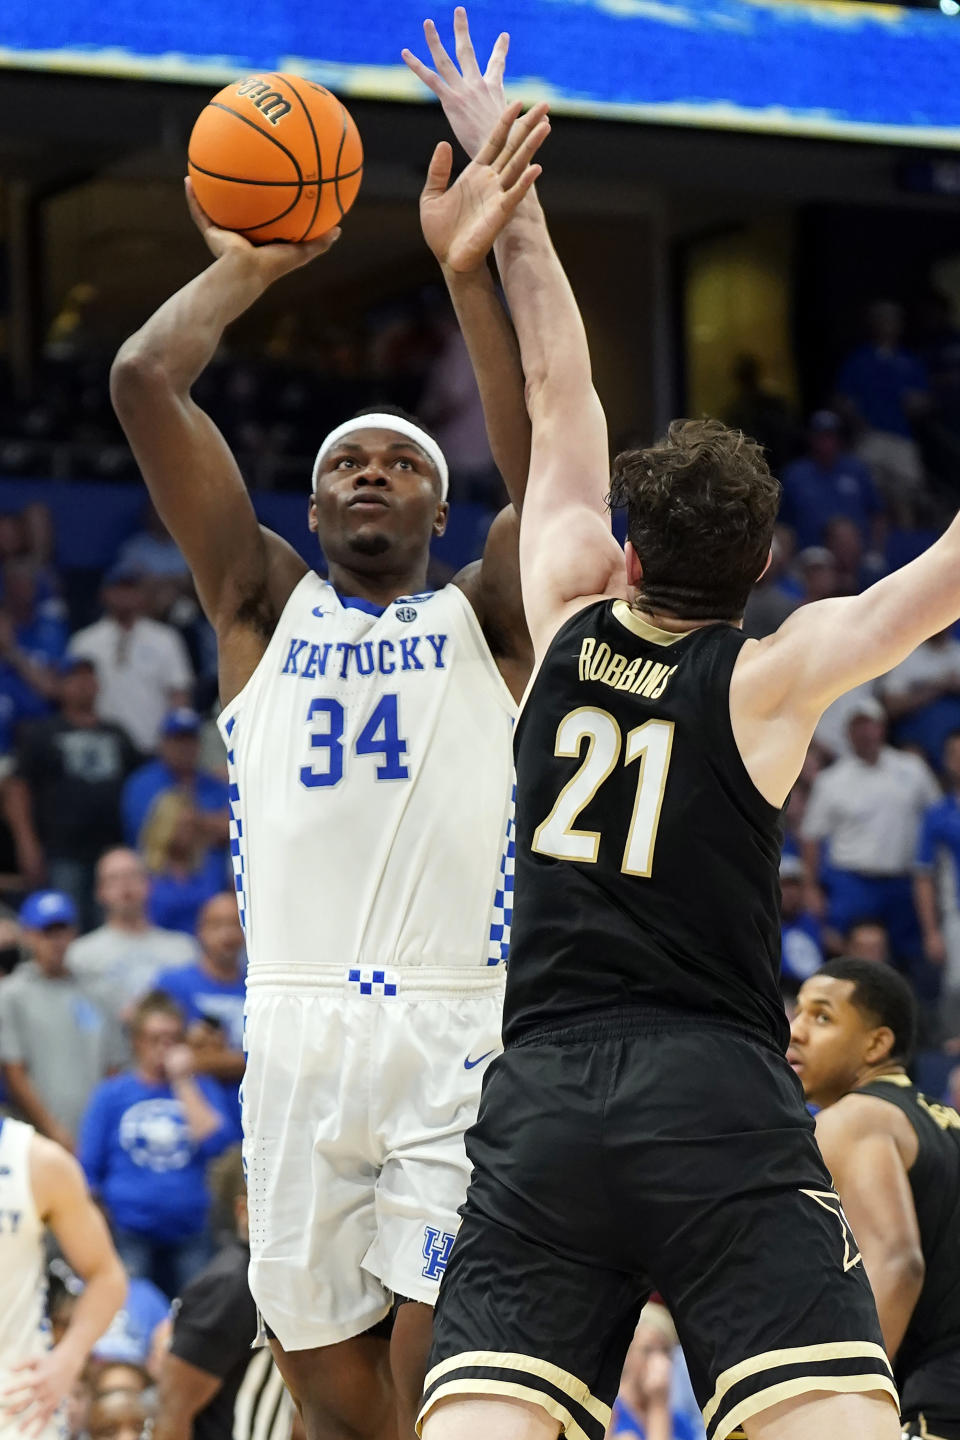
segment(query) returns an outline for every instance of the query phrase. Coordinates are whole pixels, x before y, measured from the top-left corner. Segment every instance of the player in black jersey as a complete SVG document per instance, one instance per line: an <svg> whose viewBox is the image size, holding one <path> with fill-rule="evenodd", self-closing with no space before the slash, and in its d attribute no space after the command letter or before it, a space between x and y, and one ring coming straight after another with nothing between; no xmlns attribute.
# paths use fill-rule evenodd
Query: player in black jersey
<svg viewBox="0 0 960 1440"><path fill-rule="evenodd" d="M936 1440L960 1440L960 1116L951 1108L927 1099L910 1081L905 1068L911 1057L917 1014L916 1002L906 982L890 968L852 958L830 962L801 987L788 1055L809 1100L823 1107L817 1117L817 1137L855 1235L876 1297L885 1345L894 1365L909 1434Z"/></svg>
<svg viewBox="0 0 960 1440"><path fill-rule="evenodd" d="M841 693L900 662L919 642L960 617L960 524L917 560L860 596L805 605L769 640L747 641L739 627L745 600L766 564L780 494L757 446L714 421L675 422L659 444L618 457L611 490L629 514L626 554L611 536L607 433L580 315L534 197L528 196L501 240L500 269L521 347L534 438L521 530L522 592L538 665L517 729L517 876L504 1025L505 1053L488 1070L478 1122L467 1139L474 1175L438 1304L421 1420L426 1440L602 1440L624 1355L644 1298L655 1286L674 1315L711 1440L745 1432L749 1440L892 1440L899 1435L896 1393L872 1294L785 1052L788 1034L778 991L778 872L782 811L822 711ZM431 39L444 105L470 107L474 90Z"/></svg>

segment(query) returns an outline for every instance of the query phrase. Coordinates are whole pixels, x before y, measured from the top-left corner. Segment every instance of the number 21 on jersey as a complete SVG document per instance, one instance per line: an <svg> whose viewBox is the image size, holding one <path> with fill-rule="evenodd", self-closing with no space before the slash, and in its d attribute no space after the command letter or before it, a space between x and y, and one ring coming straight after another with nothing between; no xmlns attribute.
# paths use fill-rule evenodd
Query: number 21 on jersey
<svg viewBox="0 0 960 1440"><path fill-rule="evenodd" d="M575 828L576 820L617 767L620 757L625 768L639 762L633 811L620 866L622 873L648 879L652 873L656 836L671 757L674 723L653 718L629 731L624 740L618 721L606 711L587 706L568 712L558 727L554 752L557 757L578 759L586 740L586 751L576 772L560 792L548 816L537 826L532 843L533 852L559 859L596 863L601 839L600 832Z"/></svg>

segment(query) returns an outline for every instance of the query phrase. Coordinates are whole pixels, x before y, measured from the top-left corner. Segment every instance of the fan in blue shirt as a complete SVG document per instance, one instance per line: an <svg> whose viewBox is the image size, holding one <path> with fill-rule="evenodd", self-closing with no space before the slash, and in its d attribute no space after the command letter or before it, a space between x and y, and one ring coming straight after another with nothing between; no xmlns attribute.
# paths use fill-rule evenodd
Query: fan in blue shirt
<svg viewBox="0 0 960 1440"><path fill-rule="evenodd" d="M838 393L853 404L859 416L870 429L910 438L912 434L910 416L929 395L929 379L925 365L917 356L903 348L900 342L903 322L901 306L879 300L870 307L868 318L871 335L870 341L852 352L841 367L837 382Z"/></svg>
<svg viewBox="0 0 960 1440"><path fill-rule="evenodd" d="M194 710L182 707L169 713L163 723L157 756L136 770L127 780L122 797L123 822L127 843L133 848L137 848L145 821L157 797L171 789L179 789L189 796L209 827L209 839L212 847L225 850L228 839L228 785L226 780L198 768L201 718Z"/></svg>
<svg viewBox="0 0 960 1440"><path fill-rule="evenodd" d="M785 990L795 994L802 983L821 968L825 959L822 928L815 916L805 909L804 885L805 867L799 856L785 854L780 863L782 953L781 982Z"/></svg>
<svg viewBox="0 0 960 1440"><path fill-rule="evenodd" d="M207 1076L195 1076L192 1050L185 1044L183 1017L170 996L153 991L135 1007L130 1025L135 1060L131 1070L102 1082L93 1092L81 1129L79 1155L89 1183L109 1214L117 1249L130 1275L149 1279L173 1299L209 1258L207 1162L235 1140L234 1124L223 1111L219 1086Z"/></svg>
<svg viewBox="0 0 960 1440"><path fill-rule="evenodd" d="M866 544L871 542L874 523L883 509L869 468L859 459L842 448L842 420L831 411L818 411L811 418L808 433L808 455L786 466L783 473L783 496L780 519L795 531L798 550L825 543L828 522L838 516L851 520L859 529Z"/></svg>
<svg viewBox="0 0 960 1440"><path fill-rule="evenodd" d="M197 931L202 956L197 964L167 969L158 975L154 985L175 1000L185 1016L197 1070L215 1080L221 1089L221 1107L233 1118L238 1139L240 1134L239 1084L244 1070L243 1039L243 1012L245 996L245 965L244 942L234 893L224 892L208 900L201 911Z"/></svg>
<svg viewBox="0 0 960 1440"><path fill-rule="evenodd" d="M144 1367L148 1365L156 1331L169 1317L171 1308L169 1299L149 1280L140 1277L129 1280L126 1300L105 1333L96 1343L91 1356L99 1361L134 1365Z"/></svg>

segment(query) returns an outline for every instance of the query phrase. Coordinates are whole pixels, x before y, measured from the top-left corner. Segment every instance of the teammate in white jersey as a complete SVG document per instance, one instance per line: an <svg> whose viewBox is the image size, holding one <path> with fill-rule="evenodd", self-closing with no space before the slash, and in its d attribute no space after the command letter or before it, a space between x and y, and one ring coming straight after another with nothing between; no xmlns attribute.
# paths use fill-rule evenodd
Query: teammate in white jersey
<svg viewBox="0 0 960 1440"><path fill-rule="evenodd" d="M65 1434L63 1404L94 1346L123 1304L127 1279L110 1239L105 1221L89 1194L79 1165L59 1144L38 1135L31 1126L10 1118L0 1118L0 1440L24 1440L28 1437L58 1440ZM45 1313L46 1281L45 1229L51 1229L67 1261L85 1285L62 1339L53 1347Z"/></svg>
<svg viewBox="0 0 960 1440"><path fill-rule="evenodd" d="M239 471L218 430L190 398L190 387L219 347L223 330L275 280L329 248L337 232L313 244L254 246L212 226L191 198L191 209L217 261L169 301L121 349L112 372L112 398L160 514L185 553L218 640L222 718L231 770L232 846L249 956L244 1111L250 1214L251 1288L311 1440L388 1436L412 1428L428 1350L433 1305L469 1179L462 1135L475 1118L483 1069L499 1048L502 978L512 903L512 721L531 663L519 588L517 511L509 505L492 526L483 558L437 593L425 590L430 543L447 525L447 466L433 437L401 412L355 416L320 443L308 513L329 569L325 582L279 538L259 527ZM530 160L546 134L542 107L521 121L515 105L504 111L480 158L447 191L452 153L438 146L422 204L425 233L445 272L478 373L495 456L517 506L525 484L529 437L515 338L482 260L490 238L540 173ZM395 1296L412 1301L397 1310L390 1350L370 1331L388 1316Z"/></svg>

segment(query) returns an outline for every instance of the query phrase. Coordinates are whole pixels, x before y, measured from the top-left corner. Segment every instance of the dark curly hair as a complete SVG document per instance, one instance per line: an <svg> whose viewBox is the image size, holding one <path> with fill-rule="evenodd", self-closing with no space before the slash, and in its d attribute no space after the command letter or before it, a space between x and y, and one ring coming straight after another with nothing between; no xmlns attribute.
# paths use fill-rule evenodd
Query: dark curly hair
<svg viewBox="0 0 960 1440"><path fill-rule="evenodd" d="M647 610L687 619L740 620L751 588L762 572L769 552L781 491L757 442L713 419L679 420L672 421L665 436L650 448L624 451L615 459L609 498L610 508L626 508L628 535L644 571L638 600Z"/></svg>

